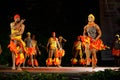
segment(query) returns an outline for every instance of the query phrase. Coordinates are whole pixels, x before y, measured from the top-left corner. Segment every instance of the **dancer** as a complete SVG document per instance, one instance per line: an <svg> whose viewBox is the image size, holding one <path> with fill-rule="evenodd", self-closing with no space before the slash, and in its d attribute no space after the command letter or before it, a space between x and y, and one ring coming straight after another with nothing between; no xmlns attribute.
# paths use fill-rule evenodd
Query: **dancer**
<svg viewBox="0 0 120 80"><path fill-rule="evenodd" d="M10 45L9 43L8 48L10 48L10 50L12 53L12 60L13 64L12 62L12 68L13 70L17 68L15 67L18 66L17 70L22 70L20 66L21 66L21 65L24 61L24 54L23 54L25 51L25 44L23 40L22 39L22 34L23 34L25 29L25 25L23 24L25 20L26 19L20 19L20 15L18 14L17 13L14 17L14 21L10 23L11 30L10 41Z"/></svg>
<svg viewBox="0 0 120 80"><path fill-rule="evenodd" d="M112 54L114 57L115 66L120 66L120 38L119 34L116 34L115 37L115 39L112 46Z"/></svg>
<svg viewBox="0 0 120 80"><path fill-rule="evenodd" d="M38 61L36 57L38 54L41 55L41 51L39 49L37 41L35 38L35 35L33 33L32 37L32 41L33 51L34 49L33 54L33 59L34 63L33 61L34 65L34 66L38 67L39 65Z"/></svg>
<svg viewBox="0 0 120 80"><path fill-rule="evenodd" d="M72 66L78 64L76 63L82 64L80 65L85 65L85 61L83 57L82 44L80 37L81 36L77 36L77 40L74 42L72 51L73 55L73 59L72 57L71 62ZM79 62L78 63L78 58L79 58Z"/></svg>
<svg viewBox="0 0 120 80"><path fill-rule="evenodd" d="M31 64L34 69L34 66L33 57L34 51L32 43L31 34L30 32L27 32L27 36L24 40L26 44L26 48L27 52L25 54L25 59L23 65L24 68L25 66L25 64L27 57L30 58Z"/></svg>
<svg viewBox="0 0 120 80"><path fill-rule="evenodd" d="M61 36L60 37L59 35L58 40L60 44L60 47L63 49L65 41L66 43L67 41L67 40Z"/></svg>
<svg viewBox="0 0 120 80"><path fill-rule="evenodd" d="M98 50L102 50L106 48L106 47L103 43L101 39L100 40L102 33L100 27L94 22L95 20L95 18L93 14L89 14L88 19L88 24L85 26L84 27L83 36L81 36L81 40L82 40L85 47L86 61L86 66L90 66L90 62L92 61L92 67L95 68L97 63L97 58L96 54ZM92 53L92 59L91 61L90 57Z"/></svg>
<svg viewBox="0 0 120 80"><path fill-rule="evenodd" d="M46 61L46 65L48 66L55 65L59 67L60 63L60 61L58 57L57 50L61 49L60 48L60 45L58 41L58 37L57 39L56 34L55 32L52 32L52 35L49 39L47 43L47 47L48 57Z"/></svg>
<svg viewBox="0 0 120 80"><path fill-rule="evenodd" d="M60 62L59 66L61 66L62 58L65 54L64 45L65 42L67 42L67 40L61 36L59 36L58 39L59 45L60 43L60 47L59 54L58 52Z"/></svg>

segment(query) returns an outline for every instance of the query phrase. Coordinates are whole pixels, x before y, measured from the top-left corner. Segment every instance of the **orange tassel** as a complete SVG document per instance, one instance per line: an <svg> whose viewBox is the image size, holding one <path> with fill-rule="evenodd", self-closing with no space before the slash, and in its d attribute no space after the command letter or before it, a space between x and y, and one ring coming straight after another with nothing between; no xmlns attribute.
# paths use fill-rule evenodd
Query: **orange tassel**
<svg viewBox="0 0 120 80"><path fill-rule="evenodd" d="M112 55L115 56L120 56L120 49L117 50L113 48L112 51Z"/></svg>
<svg viewBox="0 0 120 80"><path fill-rule="evenodd" d="M81 65L85 65L86 63L85 59L80 59L79 61Z"/></svg>
<svg viewBox="0 0 120 80"><path fill-rule="evenodd" d="M72 58L71 60L71 64L75 65L75 63L76 65L78 60L76 58Z"/></svg>
<svg viewBox="0 0 120 80"><path fill-rule="evenodd" d="M39 64L38 63L37 59L33 59L33 63L37 68ZM32 65L31 59L28 59L27 63L28 65Z"/></svg>
<svg viewBox="0 0 120 80"><path fill-rule="evenodd" d="M34 59L34 64L37 68L38 67L38 63L37 59Z"/></svg>
<svg viewBox="0 0 120 80"><path fill-rule="evenodd" d="M60 62L59 58L54 58L53 63L54 61L54 65L59 65L60 63Z"/></svg>
<svg viewBox="0 0 120 80"><path fill-rule="evenodd" d="M10 45L9 43L8 48L10 48L10 51L15 53L16 55L18 52L17 48L14 42L12 41L10 41Z"/></svg>
<svg viewBox="0 0 120 80"><path fill-rule="evenodd" d="M52 65L52 58L48 58L46 61L46 65Z"/></svg>
<svg viewBox="0 0 120 80"><path fill-rule="evenodd" d="M16 55L16 65L22 64L24 61L24 57L23 53L19 53L21 54Z"/></svg>

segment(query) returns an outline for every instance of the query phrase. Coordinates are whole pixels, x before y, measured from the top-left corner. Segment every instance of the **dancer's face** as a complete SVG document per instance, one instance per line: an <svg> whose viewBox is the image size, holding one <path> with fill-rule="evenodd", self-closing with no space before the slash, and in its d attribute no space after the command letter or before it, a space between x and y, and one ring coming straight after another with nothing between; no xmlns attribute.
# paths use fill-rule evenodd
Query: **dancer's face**
<svg viewBox="0 0 120 80"><path fill-rule="evenodd" d="M88 16L88 22L93 22L94 20L92 16Z"/></svg>
<svg viewBox="0 0 120 80"><path fill-rule="evenodd" d="M55 31L54 33L53 31L52 36L55 37L56 35Z"/></svg>
<svg viewBox="0 0 120 80"><path fill-rule="evenodd" d="M32 35L28 34L27 33L27 37L30 37Z"/></svg>
<svg viewBox="0 0 120 80"><path fill-rule="evenodd" d="M16 18L15 21L16 22L20 22L20 18Z"/></svg>

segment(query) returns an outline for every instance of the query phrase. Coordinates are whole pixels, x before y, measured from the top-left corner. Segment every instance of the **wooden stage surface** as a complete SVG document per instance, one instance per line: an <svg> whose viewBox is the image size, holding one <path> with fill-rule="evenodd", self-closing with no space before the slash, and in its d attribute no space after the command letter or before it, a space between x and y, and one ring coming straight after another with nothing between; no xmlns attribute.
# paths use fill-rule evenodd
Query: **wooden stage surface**
<svg viewBox="0 0 120 80"><path fill-rule="evenodd" d="M120 67L97 67L94 69L91 67L34 67L36 68L28 67L22 68L22 71L16 70L12 70L12 68L10 67L6 67L2 66L1 68L0 66L0 72L5 72L6 74L6 72L10 73L15 72L21 72L25 71L33 73L90 73L100 71L104 71L105 69L109 69L117 71Z"/></svg>

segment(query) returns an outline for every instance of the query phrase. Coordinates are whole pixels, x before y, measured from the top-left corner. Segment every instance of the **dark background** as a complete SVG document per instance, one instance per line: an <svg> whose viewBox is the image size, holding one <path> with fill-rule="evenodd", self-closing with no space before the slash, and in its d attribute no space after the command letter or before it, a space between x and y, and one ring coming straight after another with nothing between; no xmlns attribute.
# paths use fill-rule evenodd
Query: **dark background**
<svg viewBox="0 0 120 80"><path fill-rule="evenodd" d="M5 30L8 34L9 28L9 23L13 21L13 16L17 13L19 13L21 16L21 18L25 18L26 19L25 26L26 24L26 28L25 32L30 31L31 33L35 33L36 35L40 34L39 35L47 33L50 33L51 31L55 31L59 34L65 35L66 34L72 34L70 33L77 35L82 33L83 26L87 24L87 16L91 13L93 13L94 14L96 18L96 21L99 25L99 0L80 0L76 1L64 0L7 0L9 1L5 0L7 1L3 1L0 6L1 11L0 15L1 15L0 19L1 25L1 35Z"/></svg>
<svg viewBox="0 0 120 80"><path fill-rule="evenodd" d="M21 18L25 18L26 20L24 24L26 25L25 31L23 35L23 39L28 31L36 35L36 38L38 42L38 44L42 44L42 45L46 46L47 41L50 36L52 31L55 31L58 37L60 35L67 39L67 43L65 45L66 54L63 59L64 61L62 65L70 65L71 53L73 42L76 38L77 35L81 35L83 31L83 27L87 24L87 18L90 13L94 14L96 18L96 22L99 26L100 21L99 12L99 0L58 0L4 0L4 1L2 0L0 4L0 42L2 46L3 51L1 56L0 57L5 57L5 58L1 60L1 64L2 63L5 61L4 59L6 59L6 62L4 62L10 64L11 62L11 55L7 46L9 43L10 26L10 22L14 21L13 20L13 16L17 13L21 15ZM37 57L39 57L39 59L40 65L44 65L46 64L41 62L43 59L45 63L45 61L47 57L47 53L45 52L45 48L39 46L42 52L42 55Z"/></svg>

